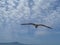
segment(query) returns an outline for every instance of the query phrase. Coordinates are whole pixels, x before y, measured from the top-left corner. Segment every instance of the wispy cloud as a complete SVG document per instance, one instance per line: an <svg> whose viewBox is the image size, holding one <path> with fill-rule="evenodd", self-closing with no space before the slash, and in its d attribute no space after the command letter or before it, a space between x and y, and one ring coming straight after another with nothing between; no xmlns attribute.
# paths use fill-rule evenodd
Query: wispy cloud
<svg viewBox="0 0 60 45"><path fill-rule="evenodd" d="M8 2L8 5L7 4L5 5L6 2L5 0L3 1L1 0L1 4L0 5L1 8L0 8L0 32L2 34L2 36L0 35L1 36L0 39L2 39L3 41L6 40L9 41L9 40L12 40L13 41L14 39L17 39L13 37L21 37L18 34L28 34L28 31L33 29L27 29L29 27L27 26L27 28L24 27L23 26L20 26L21 23L23 23L23 22L34 22L34 23L42 23L52 27L54 26L55 27L56 24L59 23L60 15L59 14L60 14L60 5L58 5L59 2L58 0L33 0L34 1L34 5L32 6L32 8L29 7L29 5L28 5L28 0L19 0L19 1L16 1L16 0L8 0L7 2ZM38 29L33 32L33 35L40 36L40 35L47 35L47 34L52 33L53 34L53 33L60 34L60 32L50 32L48 31L50 29L42 28L42 27L41 28L40 27ZM14 2L15 1L17 3L18 2L18 5L16 6L16 4ZM6 6L8 7L8 9L6 9ZM33 13L31 14L31 12ZM21 38L18 38L21 39ZM14 34L12 35L12 34ZM17 34L15 35L15 34ZM22 37L24 36L24 35ZM29 39L29 37L28 38ZM57 2L56 1L57 1ZM16 6L16 7L15 6ZM55 7L56 7L56 8ZM3 37L3 38L2 37ZM31 38L31 37L30 37ZM32 42L33 42L33 41Z"/></svg>

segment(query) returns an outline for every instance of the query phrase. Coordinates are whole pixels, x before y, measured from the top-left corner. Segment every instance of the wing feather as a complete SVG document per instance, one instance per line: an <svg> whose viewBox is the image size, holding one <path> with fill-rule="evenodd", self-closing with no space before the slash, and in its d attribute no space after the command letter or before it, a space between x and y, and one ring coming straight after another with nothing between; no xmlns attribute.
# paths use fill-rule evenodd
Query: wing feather
<svg viewBox="0 0 60 45"><path fill-rule="evenodd" d="M50 27L42 24L39 24L39 26L42 26L52 29L54 29Z"/></svg>
<svg viewBox="0 0 60 45"><path fill-rule="evenodd" d="M34 25L34 23L22 23L24 24L20 24L23 25Z"/></svg>

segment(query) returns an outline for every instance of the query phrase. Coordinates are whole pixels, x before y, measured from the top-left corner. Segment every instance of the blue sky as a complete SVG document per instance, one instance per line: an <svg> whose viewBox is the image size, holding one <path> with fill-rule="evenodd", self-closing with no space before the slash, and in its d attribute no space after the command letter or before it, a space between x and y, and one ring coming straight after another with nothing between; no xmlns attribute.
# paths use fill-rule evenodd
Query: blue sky
<svg viewBox="0 0 60 45"><path fill-rule="evenodd" d="M60 43L60 0L0 0L0 42L15 42L16 41L21 43L30 44L43 44L41 43L46 44L58 44L59 45ZM29 23L30 22L37 23L41 24L39 23L47 25L53 28L54 29L48 29L44 27L39 27L36 29L32 26L27 26L29 25L25 26L19 25L22 23Z"/></svg>

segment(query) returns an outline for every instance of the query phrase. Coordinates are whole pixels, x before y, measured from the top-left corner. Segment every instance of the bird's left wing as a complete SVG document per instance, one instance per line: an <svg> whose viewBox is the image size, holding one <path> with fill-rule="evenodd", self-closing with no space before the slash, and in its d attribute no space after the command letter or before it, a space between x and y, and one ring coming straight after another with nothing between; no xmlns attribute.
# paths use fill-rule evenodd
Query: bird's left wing
<svg viewBox="0 0 60 45"><path fill-rule="evenodd" d="M42 24L40 24L38 25L43 26L49 28L50 29L54 29L50 27Z"/></svg>

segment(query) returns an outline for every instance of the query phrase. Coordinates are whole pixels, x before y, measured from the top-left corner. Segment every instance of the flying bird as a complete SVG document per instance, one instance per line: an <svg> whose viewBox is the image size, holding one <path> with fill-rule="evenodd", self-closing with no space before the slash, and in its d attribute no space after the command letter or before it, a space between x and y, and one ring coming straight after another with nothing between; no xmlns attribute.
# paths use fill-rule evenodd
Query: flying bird
<svg viewBox="0 0 60 45"><path fill-rule="evenodd" d="M38 28L38 26L42 26L47 28L52 29L52 28L43 24L39 24L31 23L24 23L20 25L32 25L36 27L34 28Z"/></svg>

